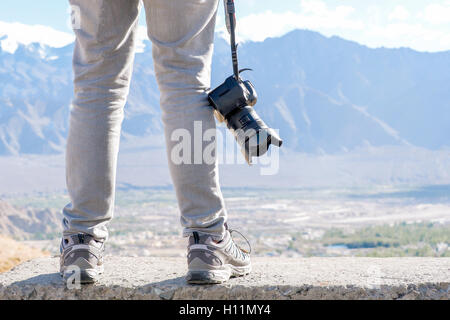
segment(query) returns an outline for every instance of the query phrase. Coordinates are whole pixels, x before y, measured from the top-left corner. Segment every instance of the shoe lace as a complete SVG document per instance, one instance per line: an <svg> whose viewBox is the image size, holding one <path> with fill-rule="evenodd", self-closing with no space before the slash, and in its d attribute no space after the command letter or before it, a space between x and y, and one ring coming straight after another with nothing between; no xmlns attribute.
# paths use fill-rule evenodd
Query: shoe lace
<svg viewBox="0 0 450 320"><path fill-rule="evenodd" d="M237 230L233 229L229 229L230 235L232 238L233 242L239 250L243 252L244 253L249 254L252 252L252 248L250 243L248 239L240 232ZM244 249L240 246L234 241L233 233L237 233L238 234L245 240L248 245L249 250Z"/></svg>

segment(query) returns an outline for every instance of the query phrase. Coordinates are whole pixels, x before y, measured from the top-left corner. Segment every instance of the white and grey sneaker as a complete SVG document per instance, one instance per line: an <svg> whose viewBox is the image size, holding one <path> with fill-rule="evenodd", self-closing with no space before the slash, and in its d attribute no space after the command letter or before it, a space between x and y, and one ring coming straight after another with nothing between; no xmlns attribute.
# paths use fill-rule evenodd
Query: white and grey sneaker
<svg viewBox="0 0 450 320"><path fill-rule="evenodd" d="M60 249L61 253L60 260L60 275L66 280L76 272L80 272L80 280L81 284L94 283L98 277L104 270L103 260L104 242L95 240L92 236L85 234L75 234L77 235L65 236L62 239Z"/></svg>
<svg viewBox="0 0 450 320"><path fill-rule="evenodd" d="M213 240L211 236L207 235L201 235L196 232L189 238L188 255L188 272L186 276L186 282L193 284L210 284L226 282L230 277L243 276L251 272L250 249L248 251L241 248L235 243L231 235L234 231L227 230L224 239L218 243Z"/></svg>

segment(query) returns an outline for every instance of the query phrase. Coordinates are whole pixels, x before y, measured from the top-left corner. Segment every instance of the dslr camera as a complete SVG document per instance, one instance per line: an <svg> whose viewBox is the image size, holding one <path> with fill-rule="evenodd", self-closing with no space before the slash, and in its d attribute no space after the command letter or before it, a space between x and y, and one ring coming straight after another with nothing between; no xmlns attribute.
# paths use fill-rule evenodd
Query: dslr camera
<svg viewBox="0 0 450 320"><path fill-rule="evenodd" d="M226 79L224 83L209 93L209 101L215 110L218 119L224 122L233 134L247 162L252 164L252 157L258 157L264 155L271 144L280 147L282 144L282 140L274 130L267 126L265 122L258 116L253 107L257 101L257 93L252 83L248 80L244 81L233 75ZM245 70L240 70L239 73Z"/></svg>

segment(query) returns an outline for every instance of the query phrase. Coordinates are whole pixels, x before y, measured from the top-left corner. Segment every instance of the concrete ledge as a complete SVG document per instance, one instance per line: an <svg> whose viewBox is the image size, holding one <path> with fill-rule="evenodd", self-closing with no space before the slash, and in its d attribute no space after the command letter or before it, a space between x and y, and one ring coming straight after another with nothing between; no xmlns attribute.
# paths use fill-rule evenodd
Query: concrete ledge
<svg viewBox="0 0 450 320"><path fill-rule="evenodd" d="M0 274L0 299L228 299L450 299L450 258L310 258L300 259L278 258L253 258L253 273L245 277L232 279L225 285L211 285L205 286L187 285L184 279L186 263L184 258L151 258L107 257L105 272L98 284L84 286L80 289L67 289L58 273L58 258L41 258L27 262L6 273Z"/></svg>

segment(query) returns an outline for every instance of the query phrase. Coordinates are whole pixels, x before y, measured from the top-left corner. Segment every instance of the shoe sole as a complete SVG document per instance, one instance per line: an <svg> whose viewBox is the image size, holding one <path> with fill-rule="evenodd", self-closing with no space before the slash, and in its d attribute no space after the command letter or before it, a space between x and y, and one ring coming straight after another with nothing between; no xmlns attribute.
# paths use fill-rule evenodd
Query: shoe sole
<svg viewBox="0 0 450 320"><path fill-rule="evenodd" d="M251 265L247 266L240 267L236 267L231 265L226 265L223 269L211 270L189 270L186 276L187 283L192 284L219 284L223 283L227 281L233 277L239 277L247 275L251 272Z"/></svg>
<svg viewBox="0 0 450 320"><path fill-rule="evenodd" d="M95 283L98 279L99 275L101 275L104 271L104 267L102 266L97 268L87 269L80 270L80 279L79 277L80 284L90 284ZM69 271L61 270L60 274L65 282L66 282L75 274L75 270L71 270Z"/></svg>

